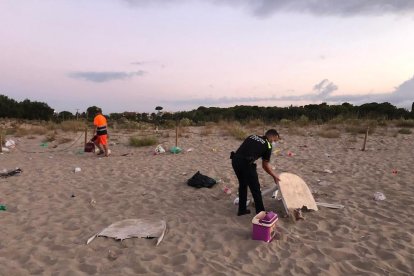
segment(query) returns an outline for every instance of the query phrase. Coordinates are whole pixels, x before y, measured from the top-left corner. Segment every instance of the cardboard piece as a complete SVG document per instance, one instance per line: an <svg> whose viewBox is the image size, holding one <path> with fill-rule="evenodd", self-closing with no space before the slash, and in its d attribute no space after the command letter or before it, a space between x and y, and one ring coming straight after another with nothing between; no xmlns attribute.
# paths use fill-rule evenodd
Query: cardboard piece
<svg viewBox="0 0 414 276"><path fill-rule="evenodd" d="M279 184L279 188L284 206L287 213L289 214L290 211L305 206L311 210L317 211L318 209L317 205L311 192L309 188L303 179L296 175L291 173L281 173L279 176L280 180Z"/></svg>

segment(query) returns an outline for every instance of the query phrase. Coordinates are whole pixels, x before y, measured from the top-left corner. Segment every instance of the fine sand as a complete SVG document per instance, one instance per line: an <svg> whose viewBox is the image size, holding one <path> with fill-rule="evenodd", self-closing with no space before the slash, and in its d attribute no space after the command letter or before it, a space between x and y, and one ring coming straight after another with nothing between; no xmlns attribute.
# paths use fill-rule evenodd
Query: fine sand
<svg viewBox="0 0 414 276"><path fill-rule="evenodd" d="M183 153L153 155L154 146L139 148L126 146L127 136L113 131L110 138L112 154L109 158L102 158L90 153L82 154L83 138L71 145L80 134L68 133L72 141L53 148L53 142L46 147L40 147L42 137L7 137L15 140L18 148L0 155L0 170L22 168L22 175L0 178L0 203L7 206L7 211L0 211L0 275L241 275L412 275L414 270L414 172L414 134L393 136L389 132L380 130L368 138L367 151L360 151L365 136L342 133L340 138L328 139L306 131L305 135L289 135L286 129L279 129L284 140L277 146L281 153L272 155L271 163L278 173L285 171L300 175L311 188L317 201L342 204L345 209L329 209L322 207L316 212L304 213L305 220L294 222L289 218L282 218L281 200L264 197L265 209L277 211L280 217L277 227L281 237L270 243L251 240L253 215L236 217L237 208L233 203L237 190L237 180L232 170L228 154L242 143L231 136L221 135L219 128L206 135L201 127L194 127L178 140ZM155 246L156 240L136 238L120 241L99 237L86 246L87 239L112 223L128 218L143 218L164 219L167 223L167 232L160 245ZM187 186L186 181L197 171L221 181L211 189L197 189ZM159 136L160 143L167 149L175 145L175 135L172 129L170 135ZM259 177L263 188L273 185L271 178L262 171L259 161L258 166ZM373 200L374 192L382 192L387 198L381 202ZM222 191L227 185L233 191L230 196ZM81 168L81 172L73 172L76 167ZM333 173L322 172L326 169Z"/></svg>

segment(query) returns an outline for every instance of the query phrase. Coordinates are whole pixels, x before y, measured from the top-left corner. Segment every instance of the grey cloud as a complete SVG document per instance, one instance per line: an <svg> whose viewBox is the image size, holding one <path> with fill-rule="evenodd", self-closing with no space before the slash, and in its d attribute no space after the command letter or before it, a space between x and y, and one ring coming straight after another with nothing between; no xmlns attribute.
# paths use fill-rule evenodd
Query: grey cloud
<svg viewBox="0 0 414 276"><path fill-rule="evenodd" d="M118 72L114 71L110 72L73 72L69 74L70 77L76 79L82 79L88 81L95 82L99 83L112 81L115 80L122 80L131 78L137 76L142 76L147 73L146 72L141 70L134 72Z"/></svg>
<svg viewBox="0 0 414 276"><path fill-rule="evenodd" d="M414 101L414 75L412 78L404 82L400 86L396 87L394 91L386 93L380 93L360 95L347 95L331 96L326 98L327 101L336 102L348 102L352 103L359 104L370 102L389 102L397 106L409 109Z"/></svg>
<svg viewBox="0 0 414 276"><path fill-rule="evenodd" d="M411 105L414 100L414 77L399 85L393 92L372 94L352 95L332 95L332 93L338 89L338 86L326 79L313 86L313 92L296 96L287 96L255 97L233 97L211 98L204 98L184 100L166 101L164 103L171 103L175 105L185 105L212 106L214 105L219 106L244 103L271 102L316 102L340 103L347 102L353 104L361 104L371 102L389 102L394 105L405 108L410 109Z"/></svg>
<svg viewBox="0 0 414 276"><path fill-rule="evenodd" d="M342 16L365 15L401 14L414 13L414 1L410 0L319 0L315 1L307 0L207 0L214 4L231 6L237 8L241 7L247 9L255 15L259 17L266 17L278 12L286 12L305 13L317 15L338 15ZM156 5L163 6L172 4L189 2L189 0L172 0L168 1L160 0L122 0L132 5Z"/></svg>
<svg viewBox="0 0 414 276"><path fill-rule="evenodd" d="M328 96L338 89L338 88L335 84L331 82L327 79L324 79L324 80L314 86L313 89L313 90L318 93L314 96L317 98L321 98L320 97L324 98Z"/></svg>

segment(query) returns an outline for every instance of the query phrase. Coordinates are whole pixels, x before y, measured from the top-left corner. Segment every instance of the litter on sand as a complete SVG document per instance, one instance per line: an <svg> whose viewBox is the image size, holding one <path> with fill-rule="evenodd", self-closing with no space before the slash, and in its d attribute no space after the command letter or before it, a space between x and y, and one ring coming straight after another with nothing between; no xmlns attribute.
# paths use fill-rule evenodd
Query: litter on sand
<svg viewBox="0 0 414 276"><path fill-rule="evenodd" d="M385 195L383 193L379 192L375 192L373 196L373 199L377 201L381 201L386 199Z"/></svg>
<svg viewBox="0 0 414 276"><path fill-rule="evenodd" d="M164 220L142 219L128 219L116 222L115 222L87 240L86 245L93 241L97 237L106 237L113 238L117 240L123 240L129 238L158 238L156 245L158 245L163 239L165 234L166 228L166 223Z"/></svg>
<svg viewBox="0 0 414 276"><path fill-rule="evenodd" d="M22 172L23 171L19 168L18 168L11 170L2 172L0 173L0 177L5 178L16 175L20 175Z"/></svg>
<svg viewBox="0 0 414 276"><path fill-rule="evenodd" d="M324 203L322 202L316 202L316 205L319 206L320 206L333 209L342 209L346 206L339 204Z"/></svg>
<svg viewBox="0 0 414 276"><path fill-rule="evenodd" d="M154 152L155 154L159 154L164 153L166 152L164 148L160 145L159 145L155 148Z"/></svg>
<svg viewBox="0 0 414 276"><path fill-rule="evenodd" d="M75 173L80 172L81 172L81 168L80 167L76 167L74 170Z"/></svg>
<svg viewBox="0 0 414 276"><path fill-rule="evenodd" d="M175 146L171 148L170 151L170 152L174 154L178 154L182 152L182 149L178 147Z"/></svg>
<svg viewBox="0 0 414 276"><path fill-rule="evenodd" d="M236 198L235 199L233 203L235 204L233 205L238 205L239 203L239 197L238 197ZM249 198L246 202L246 207L248 207L249 206L251 201L250 200Z"/></svg>
<svg viewBox="0 0 414 276"><path fill-rule="evenodd" d="M14 140L6 140L5 145L5 147L9 149L14 148L16 144Z"/></svg>

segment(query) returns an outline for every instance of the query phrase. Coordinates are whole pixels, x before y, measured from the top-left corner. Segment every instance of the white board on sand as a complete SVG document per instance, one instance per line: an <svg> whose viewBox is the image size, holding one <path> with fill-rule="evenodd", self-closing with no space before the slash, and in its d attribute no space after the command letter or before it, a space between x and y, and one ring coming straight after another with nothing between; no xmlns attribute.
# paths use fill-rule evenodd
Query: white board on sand
<svg viewBox="0 0 414 276"><path fill-rule="evenodd" d="M279 184L279 188L284 206L287 212L290 210L300 208L301 208L305 205L308 209L317 211L318 209L317 205L309 188L303 179L296 175L291 173L281 173L279 176L280 180Z"/></svg>
<svg viewBox="0 0 414 276"><path fill-rule="evenodd" d="M333 209L342 209L346 206L339 204L324 203L322 202L316 202L317 206L321 206Z"/></svg>
<svg viewBox="0 0 414 276"><path fill-rule="evenodd" d="M154 238L158 236L157 245L161 242L164 236L166 229L166 223L164 220L142 219L124 219L126 220L119 221L112 224L87 240L86 244L88 244L97 237L101 236L114 238L121 241L128 238L140 237L143 238Z"/></svg>

